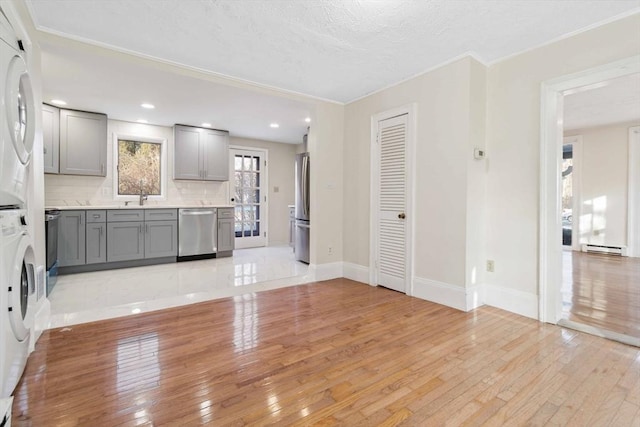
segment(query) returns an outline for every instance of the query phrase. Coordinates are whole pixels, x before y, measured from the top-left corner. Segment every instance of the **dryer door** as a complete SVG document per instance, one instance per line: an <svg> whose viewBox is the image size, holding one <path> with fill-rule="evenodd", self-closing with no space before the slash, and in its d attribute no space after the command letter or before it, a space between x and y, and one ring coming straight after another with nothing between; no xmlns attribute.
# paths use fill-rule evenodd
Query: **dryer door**
<svg viewBox="0 0 640 427"><path fill-rule="evenodd" d="M15 337L19 341L23 341L28 338L29 332L25 320L27 314L29 297L31 290L35 289L34 282L34 260L33 251L28 242L27 236L21 235L14 261L9 272L8 301L8 307L10 324Z"/></svg>
<svg viewBox="0 0 640 427"><path fill-rule="evenodd" d="M5 84L5 104L6 110L8 131L17 155L23 165L29 162L34 143L35 125L35 110L33 94L30 78L24 61L22 57L18 55L14 55L9 64L7 76L7 80Z"/></svg>

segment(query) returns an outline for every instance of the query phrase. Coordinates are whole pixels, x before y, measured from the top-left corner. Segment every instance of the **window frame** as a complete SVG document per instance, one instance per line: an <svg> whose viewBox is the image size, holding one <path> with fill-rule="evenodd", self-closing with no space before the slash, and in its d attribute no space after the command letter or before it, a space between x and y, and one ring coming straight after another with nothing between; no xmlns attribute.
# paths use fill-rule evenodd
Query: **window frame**
<svg viewBox="0 0 640 427"><path fill-rule="evenodd" d="M168 172L167 163L167 139L163 138L137 135L132 134L118 133L113 132L113 199L119 201L139 201L139 195L122 195L118 194L119 188L119 177L118 173L119 155L119 140L159 144L160 148L160 195L148 195L147 201L164 201L167 197L167 176Z"/></svg>

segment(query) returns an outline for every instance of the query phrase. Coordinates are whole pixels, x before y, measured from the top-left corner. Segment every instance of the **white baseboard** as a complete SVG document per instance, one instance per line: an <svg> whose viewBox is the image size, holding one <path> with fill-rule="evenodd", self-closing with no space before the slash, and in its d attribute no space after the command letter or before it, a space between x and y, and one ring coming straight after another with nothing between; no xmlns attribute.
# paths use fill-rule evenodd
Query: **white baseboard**
<svg viewBox="0 0 640 427"><path fill-rule="evenodd" d="M485 304L486 298L486 292L484 284L480 284L475 286L466 288L466 312L477 308Z"/></svg>
<svg viewBox="0 0 640 427"><path fill-rule="evenodd" d="M313 280L320 281L327 280L344 277L343 270L343 262L332 262L334 263L318 264L309 264L309 272Z"/></svg>
<svg viewBox="0 0 640 427"><path fill-rule="evenodd" d="M485 304L495 307L530 318L538 319L538 296L534 294L508 288L485 284Z"/></svg>
<svg viewBox="0 0 640 427"><path fill-rule="evenodd" d="M369 278L370 273L369 268L364 266L348 262L343 262L343 272L345 278L364 283L368 284L370 279Z"/></svg>
<svg viewBox="0 0 640 427"><path fill-rule="evenodd" d="M414 280L413 291L413 296L422 299L451 307L463 311L468 311L467 306L467 296L464 287L449 284L429 279L416 277Z"/></svg>

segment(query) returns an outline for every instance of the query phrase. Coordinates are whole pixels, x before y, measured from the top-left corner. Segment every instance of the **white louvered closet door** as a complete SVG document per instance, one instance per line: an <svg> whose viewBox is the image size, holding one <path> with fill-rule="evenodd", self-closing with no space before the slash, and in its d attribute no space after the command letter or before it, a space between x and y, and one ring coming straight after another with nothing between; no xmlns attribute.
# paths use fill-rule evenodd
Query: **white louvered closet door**
<svg viewBox="0 0 640 427"><path fill-rule="evenodd" d="M406 229L407 182L406 154L407 130L407 114L380 121L378 125L379 175L378 192L379 190L378 221L378 284L405 293L407 248Z"/></svg>

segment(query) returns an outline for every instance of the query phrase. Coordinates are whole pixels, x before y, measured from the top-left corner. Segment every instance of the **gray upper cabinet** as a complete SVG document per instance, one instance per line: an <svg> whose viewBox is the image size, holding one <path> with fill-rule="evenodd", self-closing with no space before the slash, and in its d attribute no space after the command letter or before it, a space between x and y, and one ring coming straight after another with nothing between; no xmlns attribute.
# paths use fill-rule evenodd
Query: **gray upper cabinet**
<svg viewBox="0 0 640 427"><path fill-rule="evenodd" d="M178 125L174 126L174 179L217 181L229 181L229 137L228 132L224 131Z"/></svg>
<svg viewBox="0 0 640 427"><path fill-rule="evenodd" d="M59 109L55 107L44 104L43 103L42 108L43 149L44 153L44 172L47 173L57 174L59 171L59 135L60 114Z"/></svg>
<svg viewBox="0 0 640 427"><path fill-rule="evenodd" d="M86 257L85 252L85 211L62 211L59 218L58 235L58 257L59 267L74 266L85 264Z"/></svg>
<svg viewBox="0 0 640 427"><path fill-rule="evenodd" d="M174 129L174 138L175 142L174 149L174 179L198 180L202 180L202 168L200 158L200 141L201 129L176 125Z"/></svg>
<svg viewBox="0 0 640 427"><path fill-rule="evenodd" d="M204 130L203 135L202 153L204 166L203 174L205 180L216 181L229 181L229 139L228 132L213 130Z"/></svg>
<svg viewBox="0 0 640 427"><path fill-rule="evenodd" d="M68 110L60 110L60 174L106 176L107 140L107 116L103 114L92 113Z"/></svg>

